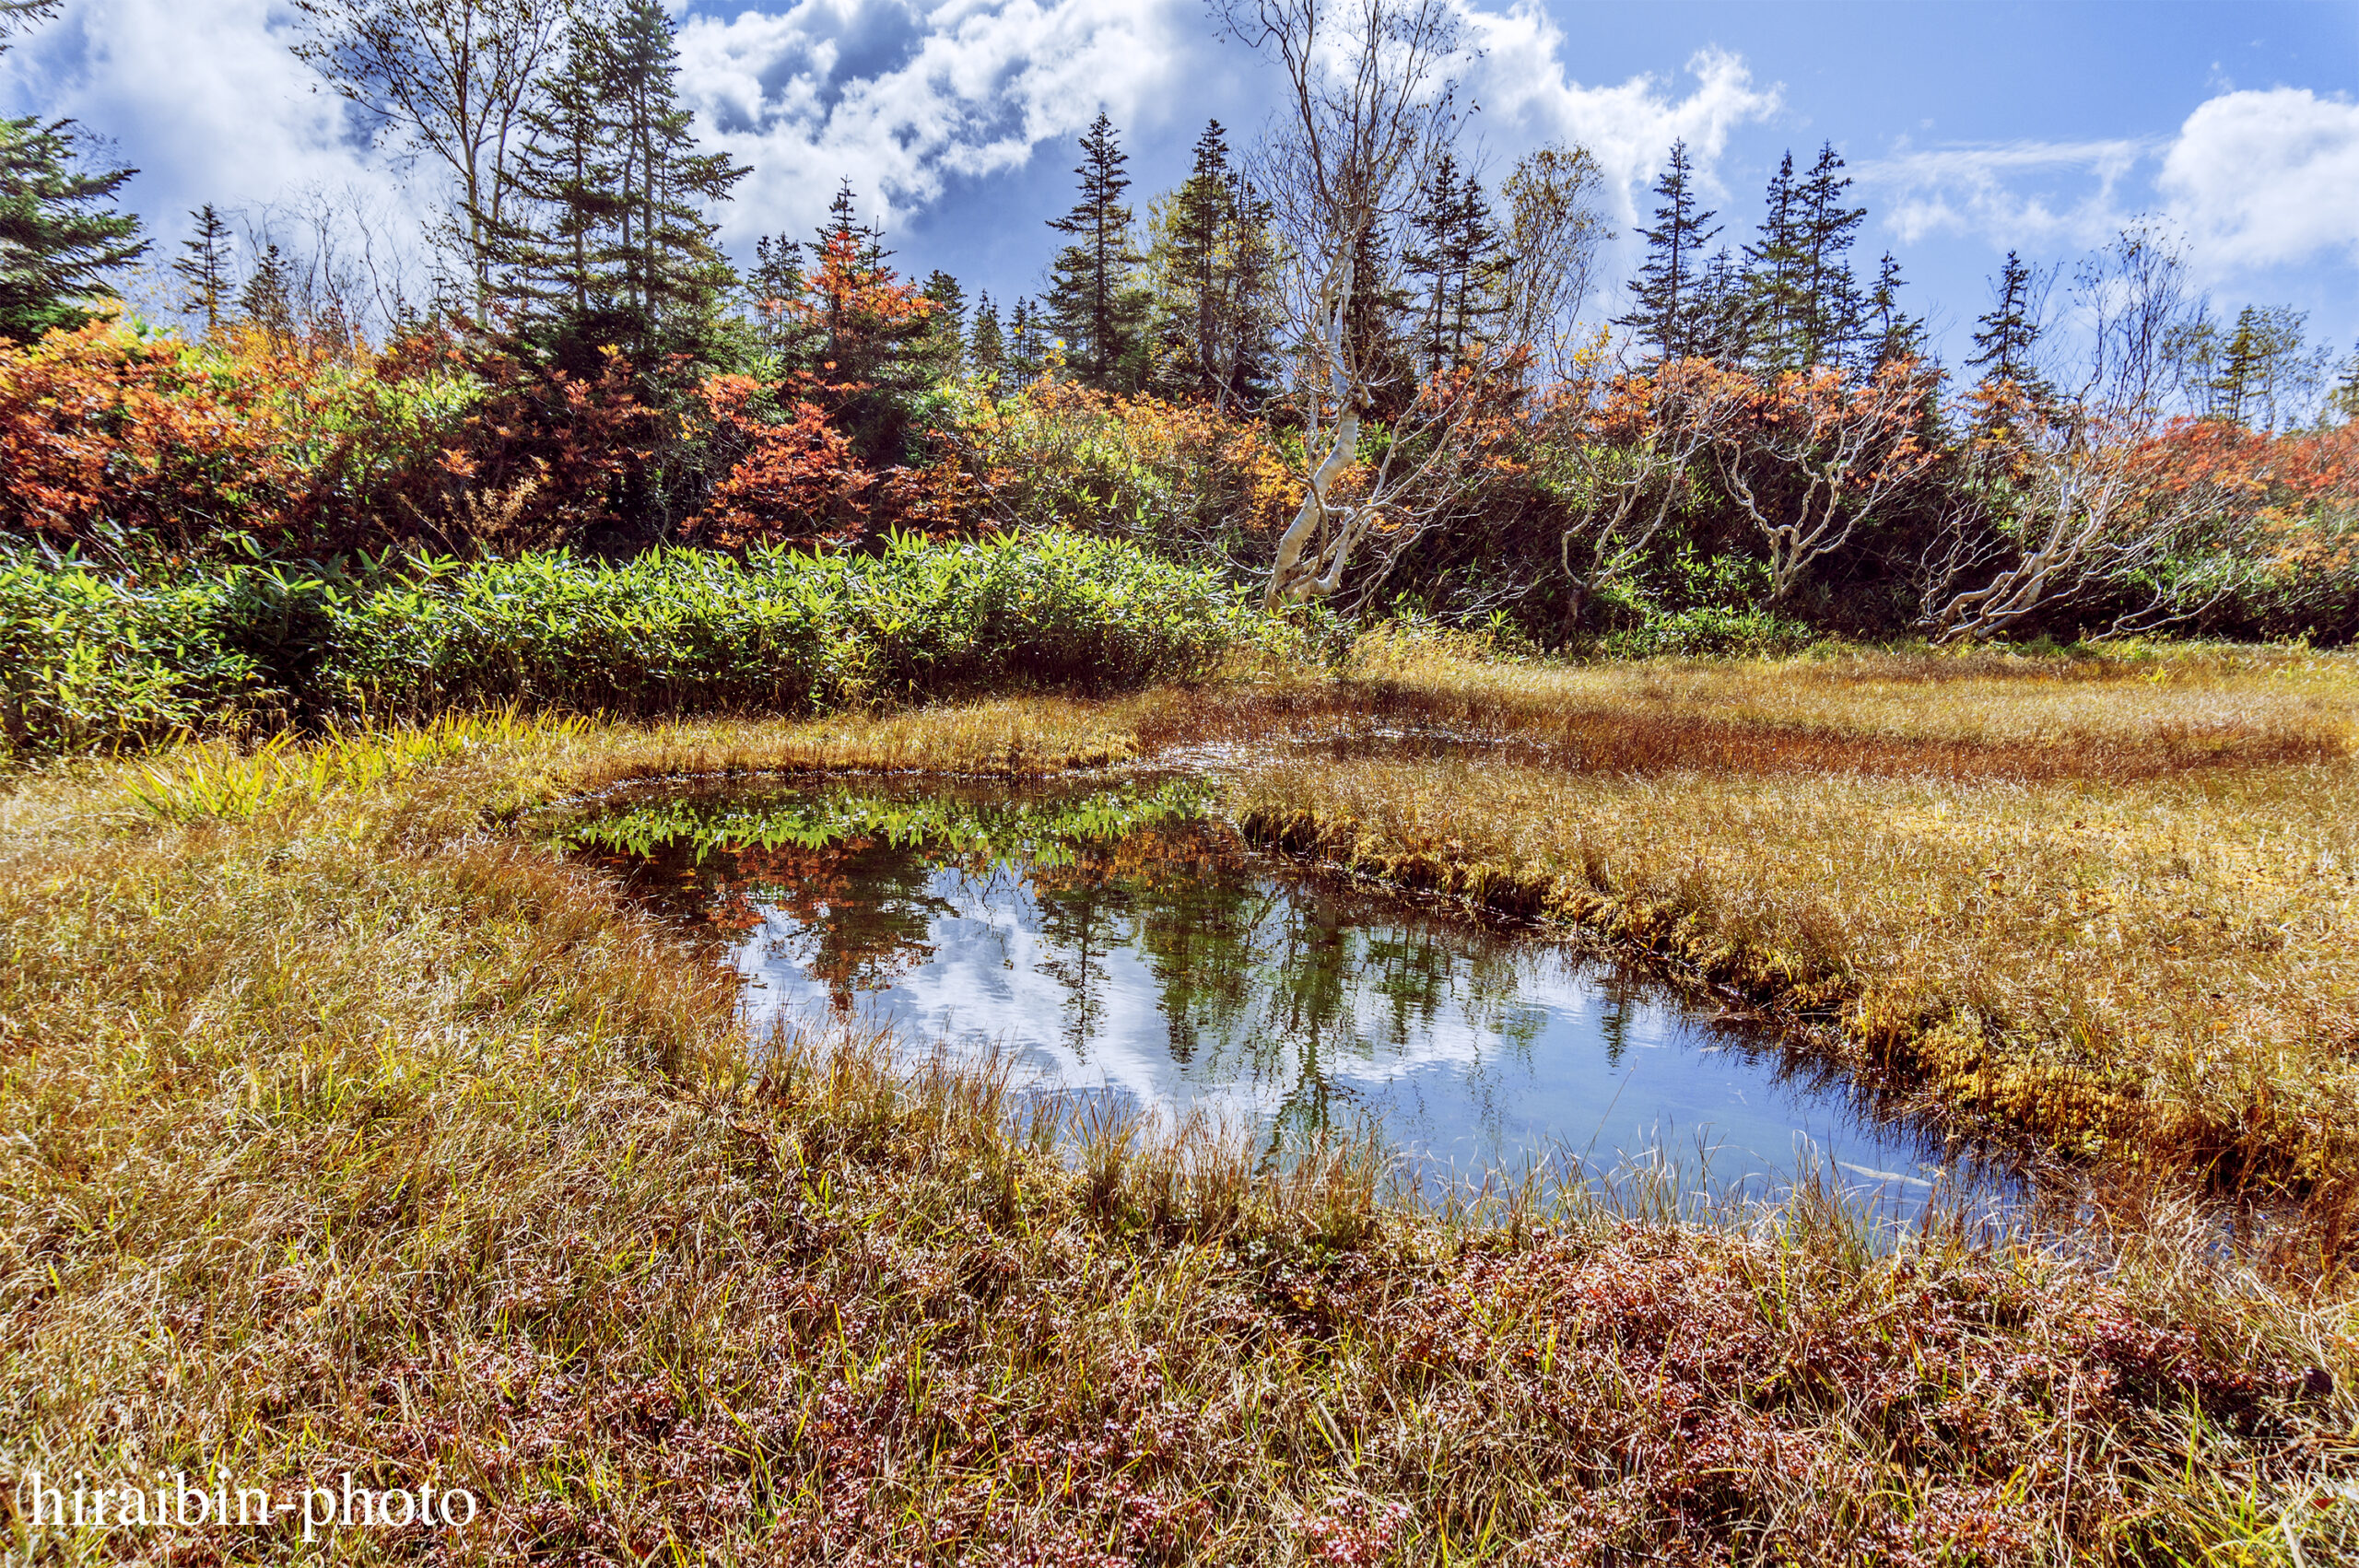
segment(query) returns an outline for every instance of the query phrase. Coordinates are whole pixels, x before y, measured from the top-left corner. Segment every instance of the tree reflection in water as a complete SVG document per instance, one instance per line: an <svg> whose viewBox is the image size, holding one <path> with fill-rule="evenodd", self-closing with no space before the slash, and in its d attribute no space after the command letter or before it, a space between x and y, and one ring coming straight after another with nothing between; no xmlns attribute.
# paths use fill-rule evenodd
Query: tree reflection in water
<svg viewBox="0 0 2359 1568"><path fill-rule="evenodd" d="M1155 1109L1237 1108L1262 1119L1274 1146L1324 1129L1373 1124L1404 1152L1471 1164L1566 1152L1646 1154L1653 1139L1692 1147L1699 1131L1735 1153L1713 1174L1744 1178L1793 1165L1796 1133L1853 1150L1856 1169L1914 1172L1926 1145L1913 1133L1875 1123L1842 1086L1802 1082L1774 1046L1708 1033L1637 976L1580 962L1560 946L1443 915L1255 854L1203 806L1201 786L1133 784L1063 792L933 780L763 790L667 790L638 803L612 802L569 835L617 866L650 903L703 931L748 981L753 1023L808 1007L897 1025L904 1038L1005 1049L1073 1090L1104 1087Z"/></svg>

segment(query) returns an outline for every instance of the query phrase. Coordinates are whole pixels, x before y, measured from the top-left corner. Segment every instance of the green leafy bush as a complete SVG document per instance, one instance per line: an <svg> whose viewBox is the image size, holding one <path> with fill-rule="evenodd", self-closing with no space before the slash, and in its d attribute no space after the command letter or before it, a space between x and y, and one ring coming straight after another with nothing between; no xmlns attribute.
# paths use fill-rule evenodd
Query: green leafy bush
<svg viewBox="0 0 2359 1568"><path fill-rule="evenodd" d="M6 656L8 750L22 754L131 745L241 720L408 716L504 703L640 715L716 710L803 713L968 691L1030 686L1111 688L1204 674L1236 644L1284 637L1212 575L1167 563L1125 542L1050 532L951 544L897 537L875 556L758 551L745 559L676 548L609 564L556 552L480 562L429 561L378 581L296 574L259 562L162 583L104 576L82 565L17 564L0 576L0 654Z"/></svg>
<svg viewBox="0 0 2359 1568"><path fill-rule="evenodd" d="M1602 652L1614 658L1750 656L1773 657L1795 652L1809 645L1818 635L1807 625L1781 617L1763 607L1700 606L1672 613L1650 615L1638 626L1611 633L1602 639Z"/></svg>
<svg viewBox="0 0 2359 1568"><path fill-rule="evenodd" d="M220 586L209 581L159 587L72 562L58 568L27 556L0 556L0 732L9 754L38 754L103 749L152 743L176 733L217 727L257 696L260 685L252 660L223 643L216 617Z"/></svg>

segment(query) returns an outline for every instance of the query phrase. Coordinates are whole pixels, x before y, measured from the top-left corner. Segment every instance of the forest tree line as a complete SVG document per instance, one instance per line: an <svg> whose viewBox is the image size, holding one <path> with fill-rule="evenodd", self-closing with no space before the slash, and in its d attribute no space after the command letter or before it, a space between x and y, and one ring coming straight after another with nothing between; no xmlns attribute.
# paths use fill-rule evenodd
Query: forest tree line
<svg viewBox="0 0 2359 1568"><path fill-rule="evenodd" d="M1821 632L1954 638L2194 629L2342 638L2359 627L2353 451L2359 360L2309 341L2299 311L2254 306L2215 316L2169 231L2144 222L2069 265L2007 255L1957 368L1939 364L1895 256L1854 254L1867 217L1834 145L1780 161L1750 223L1706 209L1686 146L1669 147L1626 286L1597 287L1607 227L1599 166L1579 147L1543 146L1498 173L1466 164L1456 14L1438 0L1370 0L1345 13L1273 3L1215 6L1218 23L1280 68L1292 114L1250 149L1207 123L1179 186L1141 200L1116 126L1101 112L1079 141L1074 205L1047 218L1039 290L997 301L942 270L908 275L846 184L814 233L764 235L741 270L721 250L718 217L749 170L698 143L661 0L304 0L295 45L385 148L440 177L425 285L317 212L307 236L205 206L167 240L117 206L125 180L74 124L0 121L0 440L9 462L0 530L38 545L106 556L489 555L561 544L611 556L665 543L860 548L895 530L940 534L1052 524L1121 534L1262 587L1264 600L1475 624L1539 646L1768 647ZM180 330L160 334L108 302L136 277L163 281ZM0 26L38 25L55 0L0 0Z"/></svg>

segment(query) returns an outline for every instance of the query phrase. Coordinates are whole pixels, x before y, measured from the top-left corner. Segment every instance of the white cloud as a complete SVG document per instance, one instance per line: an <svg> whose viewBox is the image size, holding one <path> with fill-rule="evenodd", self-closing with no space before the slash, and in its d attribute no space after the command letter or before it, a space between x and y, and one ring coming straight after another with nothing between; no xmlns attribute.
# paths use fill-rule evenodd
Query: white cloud
<svg viewBox="0 0 2359 1568"><path fill-rule="evenodd" d="M2125 215L2118 197L2121 182L2153 149L2149 144L2118 138L2071 143L2019 142L1915 150L1905 147L1885 158L1862 163L1854 171L1863 186L1891 193L1884 217L1907 242L1938 232L1983 234L1999 246L2091 245L2099 242L2119 226Z"/></svg>
<svg viewBox="0 0 2359 1568"><path fill-rule="evenodd" d="M2299 88L2224 92L2200 104L2169 141L2127 139L2070 143L2022 142L1900 151L1858 169L1861 181L1887 194L1886 216L1907 240L1942 232L1981 236L1994 248L2080 248L2100 244L2139 212L2158 212L2187 238L2197 273L2212 280L2316 260L2359 261L2359 106ZM2151 183L2133 177L2154 169Z"/></svg>
<svg viewBox="0 0 2359 1568"><path fill-rule="evenodd" d="M890 219L930 205L952 180L1020 169L1041 142L1078 133L1102 107L1127 127L1151 108L1158 89L1172 91L1190 45L1205 40L1201 17L1180 0L945 0L927 6L911 0L796 0L780 14L748 11L727 21L694 16L681 29L682 86L717 142L757 170L739 188L729 219L734 230L803 229L820 219L839 179L851 179L867 211Z"/></svg>
<svg viewBox="0 0 2359 1568"><path fill-rule="evenodd" d="M1781 86L1757 87L1743 58L1711 47L1695 53L1686 66L1696 84L1684 96L1673 96L1672 85L1654 74L1637 75L1619 84L1589 86L1569 78L1565 65L1566 36L1535 0L1518 0L1504 12L1467 11L1467 18L1485 56L1471 80L1485 121L1502 123L1522 140L1559 139L1586 147L1599 161L1618 228L1625 233L1637 218L1644 191L1659 172L1673 140L1685 140L1708 193L1723 191L1713 169L1736 127L1775 115L1784 101Z"/></svg>
<svg viewBox="0 0 2359 1568"><path fill-rule="evenodd" d="M2281 88L2266 91L2236 91L2211 99L2195 109L2165 155L2157 184L2173 216L2188 233L2200 265L2223 271L2301 263L2323 252L2339 261L2359 261L2359 104L2318 97L2306 89Z"/></svg>
<svg viewBox="0 0 2359 1568"><path fill-rule="evenodd" d="M184 209L210 201L225 208L267 205L307 187L358 187L378 201L403 201L405 182L380 158L354 143L341 102L287 47L294 19L289 6L268 0L82 0L60 20L19 43L6 61L10 96L28 112L70 116L115 140L143 172L131 189L134 203L157 230L169 236L181 227Z"/></svg>

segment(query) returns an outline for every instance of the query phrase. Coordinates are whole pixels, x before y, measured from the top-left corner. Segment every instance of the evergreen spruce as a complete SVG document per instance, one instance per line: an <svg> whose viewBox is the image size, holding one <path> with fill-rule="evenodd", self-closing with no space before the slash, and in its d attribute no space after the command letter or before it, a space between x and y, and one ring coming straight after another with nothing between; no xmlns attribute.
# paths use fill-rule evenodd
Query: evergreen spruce
<svg viewBox="0 0 2359 1568"><path fill-rule="evenodd" d="M1019 297L1008 323L1006 347L1006 368L1014 390L1020 390L1037 380L1044 369L1047 355L1041 314L1027 298Z"/></svg>
<svg viewBox="0 0 2359 1568"><path fill-rule="evenodd" d="M797 357L806 335L792 308L800 299L804 291L803 246L782 236L762 235L756 241L756 263L744 279L745 291L753 308L762 346L770 353L790 359Z"/></svg>
<svg viewBox="0 0 2359 1568"><path fill-rule="evenodd" d="M1231 176L1231 225L1225 271L1226 310L1224 384L1220 400L1251 410L1276 393L1281 377L1277 334L1280 322L1278 270L1279 255L1273 206L1239 172Z"/></svg>
<svg viewBox="0 0 2359 1568"><path fill-rule="evenodd" d="M1786 152L1767 188L1764 217L1755 242L1744 247L1744 274L1754 340L1750 347L1763 368L1772 370L1793 369L1807 362L1808 324L1813 308L1807 286L1808 265L1807 233L1792 155Z"/></svg>
<svg viewBox="0 0 2359 1568"><path fill-rule="evenodd" d="M1904 283L1898 263L1889 252L1881 257L1876 283L1866 300L1862 319L1865 337L1860 363L1870 374L1899 360L1923 358L1925 324L1921 318L1911 318L1900 310L1899 298Z"/></svg>
<svg viewBox="0 0 2359 1568"><path fill-rule="evenodd" d="M2354 343L2353 353L2341 368L2340 380L2330 396L2330 406L2346 420L2359 419L2359 343Z"/></svg>
<svg viewBox="0 0 2359 1568"><path fill-rule="evenodd" d="M884 248L882 229L859 218L855 193L845 180L831 201L827 222L819 228L803 289L812 319L811 338L802 348L805 367L838 386L862 386L869 413L881 415L899 394L922 391L934 381L926 346L931 315L900 319L878 308L882 298L906 287L887 263L893 252Z"/></svg>
<svg viewBox="0 0 2359 1568"><path fill-rule="evenodd" d="M2038 400L2048 390L2037 375L2032 353L2043 329L2038 319L2042 279L2011 250L1997 278L1992 280L1993 307L1978 318L1978 330L1972 335L1976 352L1966 359L1966 367L1982 369L1981 386L2009 380Z"/></svg>
<svg viewBox="0 0 2359 1568"><path fill-rule="evenodd" d="M1688 353L1732 369L1743 362L1758 335L1757 303L1745 273L1731 252L1724 247L1702 266L1692 287L1693 297L1686 309Z"/></svg>
<svg viewBox="0 0 2359 1568"><path fill-rule="evenodd" d="M220 218L211 203L190 214L196 223L194 237L182 242L182 255L170 264L186 287L180 307L191 315L203 315L206 335L217 333L229 298L233 241L229 226Z"/></svg>
<svg viewBox="0 0 2359 1568"><path fill-rule="evenodd" d="M79 327L91 317L86 301L103 290L105 275L146 252L136 216L115 211L111 202L136 170L82 168L70 119L42 124L37 117L0 120L0 336L29 341L57 327Z"/></svg>
<svg viewBox="0 0 2359 1568"><path fill-rule="evenodd" d="M1164 395L1225 405L1234 402L1250 407L1266 394L1274 354L1274 251L1268 206L1229 165L1223 128L1213 120L1196 141L1190 176L1155 213L1153 384Z"/></svg>
<svg viewBox="0 0 2359 1568"><path fill-rule="evenodd" d="M291 271L276 242L269 242L258 259L253 270L241 289L237 300L240 314L248 324L277 339L290 338L296 331Z"/></svg>
<svg viewBox="0 0 2359 1568"><path fill-rule="evenodd" d="M1844 195L1853 182L1842 171L1846 162L1828 142L1824 145L1810 172L1797 191L1802 265L1799 280L1803 305L1796 345L1800 365L1807 369L1841 363L1860 335L1863 307L1848 255L1867 216L1865 209L1844 206Z"/></svg>
<svg viewBox="0 0 2359 1568"><path fill-rule="evenodd" d="M1004 394L1007 374L1007 350L998 310L987 292L979 294L968 343L968 362L980 385L993 397Z"/></svg>
<svg viewBox="0 0 2359 1568"><path fill-rule="evenodd" d="M481 220L500 295L529 310L583 316L619 306L629 290L626 256L617 244L636 205L624 188L629 126L616 115L621 69L609 18L586 9L569 25L563 61L548 76L525 117L525 142L514 162L507 219L498 226Z"/></svg>
<svg viewBox="0 0 2359 1568"><path fill-rule="evenodd" d="M724 201L750 168L733 165L725 154L697 152L690 112L677 103L677 51L674 27L661 0L626 0L611 35L608 64L615 123L620 134L620 221L615 251L626 301L651 322L692 327L709 322L734 275L713 241L718 227L704 216L705 206Z"/></svg>
<svg viewBox="0 0 2359 1568"><path fill-rule="evenodd" d="M936 307L927 320L919 352L932 379L938 382L957 377L963 370L966 357L965 325L967 310L963 289L955 276L938 268L928 276L921 293Z"/></svg>
<svg viewBox="0 0 2359 1568"><path fill-rule="evenodd" d="M1502 310L1501 288L1508 269L1505 252L1479 183L1458 170L1454 158L1445 150L1423 186L1409 225L1420 239L1404 256L1404 272L1424 283L1414 294L1421 299L1415 351L1421 373L1430 375L1456 363L1470 345L1480 340Z"/></svg>
<svg viewBox="0 0 2359 1568"><path fill-rule="evenodd" d="M1694 172L1683 140L1672 143L1669 163L1652 188L1662 204L1655 210L1655 227L1637 231L1648 243L1647 260L1629 286L1635 300L1632 310L1614 322L1634 329L1642 342L1651 344L1659 358L1674 358L1698 353L1700 256L1705 247L1720 230L1710 225L1715 213L1696 207Z"/></svg>
<svg viewBox="0 0 2359 1568"><path fill-rule="evenodd" d="M1344 342L1360 384L1372 390L1363 415L1380 422L1391 420L1410 404L1417 389L1413 347L1402 328L1411 313L1412 302L1399 286L1381 238L1373 225L1363 228L1355 240L1352 269L1353 287L1344 316Z"/></svg>
<svg viewBox="0 0 2359 1568"><path fill-rule="evenodd" d="M1082 140L1083 161L1074 170L1080 178L1080 199L1067 216L1049 221L1053 229L1074 238L1054 259L1045 308L1049 321L1067 343L1071 367L1083 383L1104 390L1131 391L1144 380L1145 317L1150 298L1133 279L1144 258L1133 247L1132 209L1120 200L1131 182L1122 170L1128 157L1120 149L1109 117L1101 111Z"/></svg>

